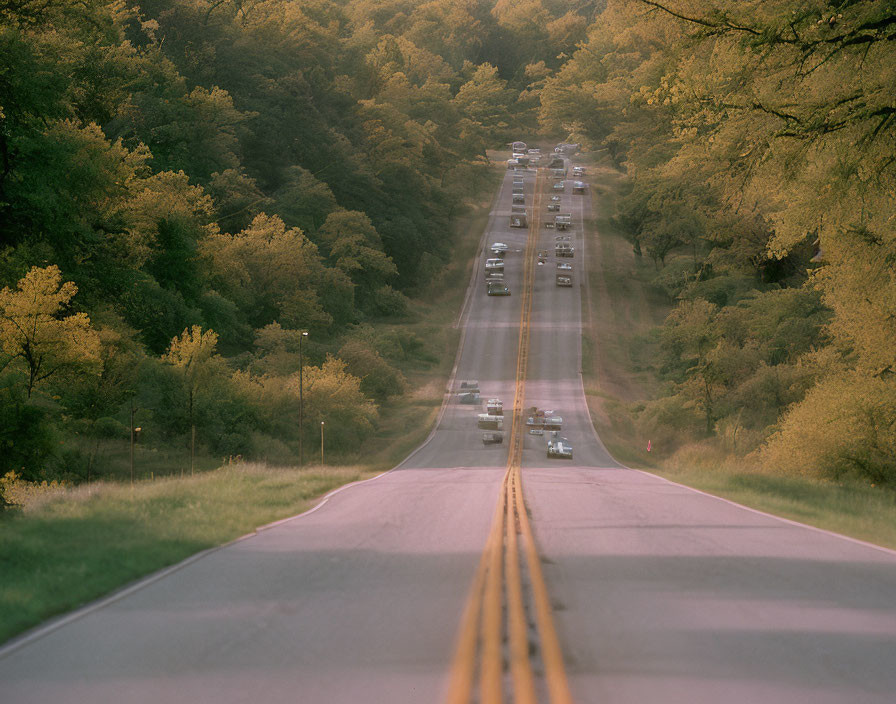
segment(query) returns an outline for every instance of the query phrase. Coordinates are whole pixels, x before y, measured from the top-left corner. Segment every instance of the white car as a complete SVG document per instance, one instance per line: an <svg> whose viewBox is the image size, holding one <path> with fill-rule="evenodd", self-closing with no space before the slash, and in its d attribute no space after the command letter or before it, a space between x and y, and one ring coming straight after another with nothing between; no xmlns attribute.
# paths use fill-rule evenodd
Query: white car
<svg viewBox="0 0 896 704"><path fill-rule="evenodd" d="M500 242L494 242L490 247L491 252L496 255L501 255L505 254L508 250L508 245L504 243Z"/></svg>

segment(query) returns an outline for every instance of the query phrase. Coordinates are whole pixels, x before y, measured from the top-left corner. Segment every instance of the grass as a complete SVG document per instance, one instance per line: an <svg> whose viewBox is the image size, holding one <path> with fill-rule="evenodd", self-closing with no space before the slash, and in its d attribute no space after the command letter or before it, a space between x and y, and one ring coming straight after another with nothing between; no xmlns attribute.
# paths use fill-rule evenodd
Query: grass
<svg viewBox="0 0 896 704"><path fill-rule="evenodd" d="M672 461L664 462L661 468L648 470L669 479L765 512L835 532L896 550L896 494L891 490L857 482L833 482L807 478L776 475L737 466L731 458L721 457L711 464L706 461L715 453L702 447L697 458L691 451L689 459L683 460L680 451Z"/></svg>
<svg viewBox="0 0 896 704"><path fill-rule="evenodd" d="M343 484L376 475L366 467L311 467L301 471L241 463L185 478L168 478L128 485L106 482L47 492L30 500L24 508L0 516L0 642L57 615L103 595L142 576L178 562L195 553L252 532L256 527L309 509L318 497Z"/></svg>
<svg viewBox="0 0 896 704"><path fill-rule="evenodd" d="M628 407L658 396L662 387L651 367L656 344L651 331L661 324L672 308L669 299L651 285L654 271L653 263L636 258L629 243L614 227L611 219L622 179L611 167L596 162L588 167L596 209L592 230L596 235L587 246L590 293L583 310L583 371L587 401L594 425L607 448L621 462L756 509L891 548L896 548L896 491L856 482L836 483L801 477L781 476L757 470L750 462L711 444L685 446L672 455L646 451L647 438L638 436Z"/></svg>
<svg viewBox="0 0 896 704"><path fill-rule="evenodd" d="M332 489L396 465L424 440L434 426L461 335L455 324L465 296L471 263L487 222L491 198L504 169L493 170L494 187L483 188L489 199L471 204L466 216L458 219L456 241L450 263L421 299L413 302L409 319L394 324L412 331L426 342L425 359L409 363L403 370L411 391L381 407L382 420L378 432L348 466L274 468L259 464L221 465L221 458L197 452L195 476L189 476L189 454L186 448L137 445L135 459L136 485L103 480L74 488L14 487L11 494L23 507L0 515L0 643L36 625L200 551L252 532L257 526L307 510L315 500ZM127 481L130 475L129 443L109 440L98 449L115 479Z"/></svg>

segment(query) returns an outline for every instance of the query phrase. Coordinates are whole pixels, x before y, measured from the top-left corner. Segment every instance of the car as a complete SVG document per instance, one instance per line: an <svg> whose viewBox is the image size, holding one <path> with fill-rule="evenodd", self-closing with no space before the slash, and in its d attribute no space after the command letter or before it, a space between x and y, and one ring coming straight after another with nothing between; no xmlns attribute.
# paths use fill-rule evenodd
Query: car
<svg viewBox="0 0 896 704"><path fill-rule="evenodd" d="M572 287L572 279L571 275L559 274L556 277L556 285L559 287Z"/></svg>
<svg viewBox="0 0 896 704"><path fill-rule="evenodd" d="M461 380L459 387L462 390L466 390L470 391L475 390L478 394L479 390L479 380Z"/></svg>
<svg viewBox="0 0 896 704"><path fill-rule="evenodd" d="M580 149L581 145L578 143L561 143L554 147L554 153L565 154L569 154L569 155L577 153Z"/></svg>
<svg viewBox="0 0 896 704"><path fill-rule="evenodd" d="M489 398L486 403L486 410L489 415L503 415L503 400L496 398Z"/></svg>
<svg viewBox="0 0 896 704"><path fill-rule="evenodd" d="M581 166L577 166L573 167L573 175L576 176L583 176L585 172L585 167Z"/></svg>
<svg viewBox="0 0 896 704"><path fill-rule="evenodd" d="M565 189L565 182L561 180L556 182L552 185L552 189L555 191L564 191Z"/></svg>
<svg viewBox="0 0 896 704"><path fill-rule="evenodd" d="M557 265L557 269L560 271L571 271L573 270L573 266L571 264L564 262L558 262Z"/></svg>
<svg viewBox="0 0 896 704"><path fill-rule="evenodd" d="M502 255L506 253L508 249L508 245L504 243L500 242L494 242L490 247L491 252L496 255Z"/></svg>
<svg viewBox="0 0 896 704"><path fill-rule="evenodd" d="M560 203L557 202L553 202L548 204L547 208L548 212L559 212L560 208Z"/></svg>
<svg viewBox="0 0 896 704"><path fill-rule="evenodd" d="M584 194L587 188L587 186L584 182L580 181L574 181L573 186L573 194Z"/></svg>
<svg viewBox="0 0 896 704"><path fill-rule="evenodd" d="M552 195L550 198L551 202L555 202L557 203L561 202L561 196L559 195Z"/></svg>
<svg viewBox="0 0 896 704"><path fill-rule="evenodd" d="M504 260L500 258L487 258L485 264L485 275L487 277L495 273L504 273Z"/></svg>
<svg viewBox="0 0 896 704"><path fill-rule="evenodd" d="M525 196L522 194L512 194L512 204L516 204L523 205L525 204Z"/></svg>
<svg viewBox="0 0 896 704"><path fill-rule="evenodd" d="M483 444L487 445L492 444L503 444L503 434L496 432L491 432L489 433L482 433L482 440Z"/></svg>
<svg viewBox="0 0 896 704"><path fill-rule="evenodd" d="M507 296L511 295L510 290L503 282L497 281L489 281L487 284L487 295L492 296Z"/></svg>
<svg viewBox="0 0 896 704"><path fill-rule="evenodd" d="M508 159L506 163L507 163L507 168L510 169L514 169L519 166L519 161L516 159Z"/></svg>
<svg viewBox="0 0 896 704"><path fill-rule="evenodd" d="M459 403L468 405L472 405L481 403L481 399L480 395L478 391L464 391L460 393L459 392L458 397Z"/></svg>
<svg viewBox="0 0 896 704"><path fill-rule="evenodd" d="M550 459L556 458L561 459L573 459L573 451L572 446L568 439L564 437L552 437L547 444L547 458Z"/></svg>

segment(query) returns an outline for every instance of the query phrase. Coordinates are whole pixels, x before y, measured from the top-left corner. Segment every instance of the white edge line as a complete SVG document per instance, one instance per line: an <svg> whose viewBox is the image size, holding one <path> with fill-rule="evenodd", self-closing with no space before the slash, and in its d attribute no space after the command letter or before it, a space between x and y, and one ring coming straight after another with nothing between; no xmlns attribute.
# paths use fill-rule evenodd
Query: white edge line
<svg viewBox="0 0 896 704"><path fill-rule="evenodd" d="M492 225L498 217L494 212L496 203L499 202L506 186L506 173L502 178L501 185L493 199L488 220L484 229L476 252L473 270L461 310L454 327L460 327L461 332L453 366L446 384L441 406L435 422L429 434L424 441L410 452L394 469L401 468L426 447L431 442L441 423L452 396L452 392L456 379L457 370L462 354L467 331L467 323L471 309L472 295L478 281L482 263L482 253L484 252L489 233L493 230Z"/></svg>
<svg viewBox="0 0 896 704"><path fill-rule="evenodd" d="M16 651L66 625L124 598L213 553L253 537L264 531L312 514L324 506L332 496L355 486L376 480L398 469L429 444L436 432L448 405L462 351L467 326L461 322L469 317L471 294L476 284L481 264L481 253L484 249L488 233L492 231L489 225L496 216L490 214L490 219L485 228L475 255L476 262L465 299L457 323L462 328L455 359L437 419L428 437L403 460L393 468L368 479L356 481L337 488L326 494L312 507L301 513L257 527L254 531L227 542L196 553L173 565L166 567L61 616L38 625L11 639L0 647L0 660ZM492 204L499 199L505 187L506 174Z"/></svg>
<svg viewBox="0 0 896 704"><path fill-rule="evenodd" d="M367 479L355 481L337 488L324 495L314 506L299 514L257 527L254 531L222 544L208 548L192 555L175 564L163 568L106 595L98 598L61 616L39 625L11 639L0 647L0 659L64 626L126 597L213 553L254 537L262 532L313 513L325 505L332 496L352 487L378 479L395 470L394 468Z"/></svg>
<svg viewBox="0 0 896 704"><path fill-rule="evenodd" d="M780 516L747 506L726 498L679 483L662 476L640 469L623 466L626 470L635 471L661 480L665 482L714 499L750 512L798 527L803 528L837 538L891 555L896 557L896 550L892 549L836 532Z"/></svg>
<svg viewBox="0 0 896 704"><path fill-rule="evenodd" d="M701 495L712 498L755 514L770 518L794 526L803 528L875 550L896 557L896 550L892 549L853 537L753 508L729 499L676 482L657 474L641 469L630 467L618 461L606 447L599 436L589 409L585 392L582 368L582 347L580 343L579 350L579 378L586 410L588 414L592 431L603 449L622 469L638 472ZM587 258L584 251L586 242L584 223L584 206L582 212L582 252L583 280L590 283L588 276ZM590 299L590 285L586 285L586 289ZM592 200L591 212L593 216L594 205ZM594 235L598 234L595 227ZM589 198L591 192L589 188Z"/></svg>

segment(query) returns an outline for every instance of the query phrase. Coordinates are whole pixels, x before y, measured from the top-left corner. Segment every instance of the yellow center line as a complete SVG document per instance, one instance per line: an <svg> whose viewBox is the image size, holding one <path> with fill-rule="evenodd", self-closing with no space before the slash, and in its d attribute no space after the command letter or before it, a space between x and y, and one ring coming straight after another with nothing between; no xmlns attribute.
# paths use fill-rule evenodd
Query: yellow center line
<svg viewBox="0 0 896 704"><path fill-rule="evenodd" d="M474 578L465 608L450 675L446 704L469 704L476 676L477 632L480 640L479 689L481 704L502 704L504 659L502 652L502 581L506 589L509 660L514 702L518 704L535 704L536 698L530 656L517 534L521 532L535 605L536 619L551 704L572 704L549 600L523 498L521 465L524 440L524 404L529 345L530 322L534 285L535 257L538 241L543 178L540 173L536 178L533 213L524 256L524 282L522 294L515 391L510 431L507 466L488 539Z"/></svg>

